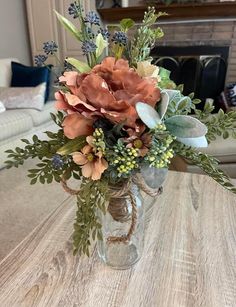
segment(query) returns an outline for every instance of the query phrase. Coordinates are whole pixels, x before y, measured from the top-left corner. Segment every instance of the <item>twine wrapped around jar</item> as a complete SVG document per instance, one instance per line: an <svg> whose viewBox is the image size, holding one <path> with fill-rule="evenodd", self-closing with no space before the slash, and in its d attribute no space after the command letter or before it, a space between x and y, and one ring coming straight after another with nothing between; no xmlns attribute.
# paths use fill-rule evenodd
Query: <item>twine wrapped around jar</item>
<svg viewBox="0 0 236 307"><path fill-rule="evenodd" d="M129 197L129 192L131 188L131 181L125 181L127 182L121 184L115 185L109 185L109 193L110 197L108 207L108 211L111 215L115 221L121 222L125 222L129 218L130 214L129 210L128 210L126 202L123 197Z"/></svg>
<svg viewBox="0 0 236 307"><path fill-rule="evenodd" d="M107 241L111 243L129 243L131 237L135 230L136 225L137 221L137 207L134 194L131 187L133 183L134 184L143 191L150 196L154 197L160 195L162 192L162 187L155 189L148 187L140 174L137 174L131 178L121 185L115 185L117 186L109 185L109 192L110 198L108 207L108 211L111 215L113 219L119 222L125 222L131 216L131 222L130 227L126 235L120 236L122 237L111 236L107 238ZM61 182L62 186L65 191L71 195L76 195L81 191L79 190L71 189L67 184L67 182L62 175ZM132 209L131 213L128 211L127 204L121 199L125 196L130 198Z"/></svg>
<svg viewBox="0 0 236 307"><path fill-rule="evenodd" d="M135 197L132 190L132 181L130 180L120 185L115 186L109 185L109 192L110 197L109 201L108 210L114 220L121 223L125 222L131 218L131 224L129 229L126 235L120 236L111 236L107 238L107 242L112 243L128 243L131 237L134 232L137 221L137 208L136 204ZM126 200L127 196L130 200L132 210L133 211L129 212Z"/></svg>

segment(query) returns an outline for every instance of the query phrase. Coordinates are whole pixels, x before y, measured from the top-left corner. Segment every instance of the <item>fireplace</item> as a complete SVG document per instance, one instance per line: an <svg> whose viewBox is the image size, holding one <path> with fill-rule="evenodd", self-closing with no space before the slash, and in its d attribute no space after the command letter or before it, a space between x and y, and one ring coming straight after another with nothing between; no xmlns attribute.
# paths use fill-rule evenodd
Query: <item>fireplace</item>
<svg viewBox="0 0 236 307"><path fill-rule="evenodd" d="M219 13L213 17L216 12L212 11L212 16L208 14L206 18L201 17L193 13L194 8L192 6L188 14L194 14L181 18L173 7L173 15L170 14L168 19L160 19L156 25L161 27L165 35L157 41L151 54L159 64L172 71L172 77L178 84L185 83L185 89L184 93L187 94L194 91L198 97L204 100L207 98L215 99L216 105L218 102L216 97L220 94L225 85L230 87L236 83L236 17L232 16L226 19L227 14ZM114 24L109 22L117 20L113 13L103 11L102 15L105 21L109 21L107 26L114 32ZM130 10L129 13L133 14L133 17L141 20L140 14L143 10ZM134 27L128 31L131 38L137 29ZM122 17L126 18L127 10L121 9L120 13L124 13ZM219 108L218 104L215 109ZM225 4L221 4L222 8ZM199 10L204 10L204 7Z"/></svg>
<svg viewBox="0 0 236 307"><path fill-rule="evenodd" d="M195 97L204 101L208 98L212 98L217 104L217 98L224 89L227 69L229 50L229 46L196 45L192 46L163 46L155 47L152 51L152 56L154 60L154 63L171 71L171 78L177 85L184 84L184 94L187 95L192 92L195 92Z"/></svg>

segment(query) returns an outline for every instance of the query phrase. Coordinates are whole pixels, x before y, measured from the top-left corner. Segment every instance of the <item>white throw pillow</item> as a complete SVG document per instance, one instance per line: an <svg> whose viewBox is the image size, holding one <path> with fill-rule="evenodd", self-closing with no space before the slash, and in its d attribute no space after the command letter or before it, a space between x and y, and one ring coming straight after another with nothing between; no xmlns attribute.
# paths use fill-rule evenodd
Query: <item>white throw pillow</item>
<svg viewBox="0 0 236 307"><path fill-rule="evenodd" d="M11 83L12 74L11 63L12 61L17 62L19 62L19 60L14 58L7 58L5 59L0 59L0 86L3 87L9 87Z"/></svg>
<svg viewBox="0 0 236 307"><path fill-rule="evenodd" d="M0 113L2 113L6 111L6 109L3 103L0 101Z"/></svg>
<svg viewBox="0 0 236 307"><path fill-rule="evenodd" d="M2 101L6 109L20 109L24 108L24 109L28 108L31 109L42 110L44 105L45 97L46 86L46 82L43 83L35 87L0 87L0 101Z"/></svg>

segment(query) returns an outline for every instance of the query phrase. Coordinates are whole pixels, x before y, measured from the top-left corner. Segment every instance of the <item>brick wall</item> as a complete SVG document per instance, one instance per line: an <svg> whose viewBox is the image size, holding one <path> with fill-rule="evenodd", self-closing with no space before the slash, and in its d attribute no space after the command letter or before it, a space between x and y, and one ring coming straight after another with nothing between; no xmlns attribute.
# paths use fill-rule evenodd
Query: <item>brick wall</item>
<svg viewBox="0 0 236 307"><path fill-rule="evenodd" d="M163 38L158 41L158 45L167 46L186 46L203 45L228 46L230 47L229 54L227 75L226 82L236 82L236 21L228 20L221 20L217 21L204 21L192 22L170 23L161 23L160 25L163 30L165 34Z"/></svg>
<svg viewBox="0 0 236 307"><path fill-rule="evenodd" d="M225 46L229 46L229 53L227 74L226 79L226 83L236 82L236 19L234 20L220 19L222 20L200 20L191 22L187 21L175 22L159 22L158 26L162 28L164 32L164 37L158 40L157 45L166 46L189 46L200 45ZM129 31L130 37L135 30L134 28ZM111 25L107 24L108 28ZM112 32L112 29L109 30Z"/></svg>

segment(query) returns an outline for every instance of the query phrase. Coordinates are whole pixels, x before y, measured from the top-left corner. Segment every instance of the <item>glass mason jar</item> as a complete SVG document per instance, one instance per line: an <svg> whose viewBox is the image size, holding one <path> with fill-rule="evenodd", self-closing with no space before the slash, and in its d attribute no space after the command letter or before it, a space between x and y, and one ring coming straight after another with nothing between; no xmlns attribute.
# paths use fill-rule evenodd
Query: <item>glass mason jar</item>
<svg viewBox="0 0 236 307"><path fill-rule="evenodd" d="M168 168L159 168L151 167L148 165L143 164L141 167L140 173L146 185L151 189L156 189L162 186L167 177L168 172Z"/></svg>
<svg viewBox="0 0 236 307"><path fill-rule="evenodd" d="M124 186L110 186L111 195L112 195L107 206L107 211L105 215L99 210L98 214L102 225L103 240L97 242L97 248L100 259L106 264L116 269L127 269L137 262L140 258L142 254L144 242L144 217L143 200L137 186L131 183L131 186L125 189Z"/></svg>

